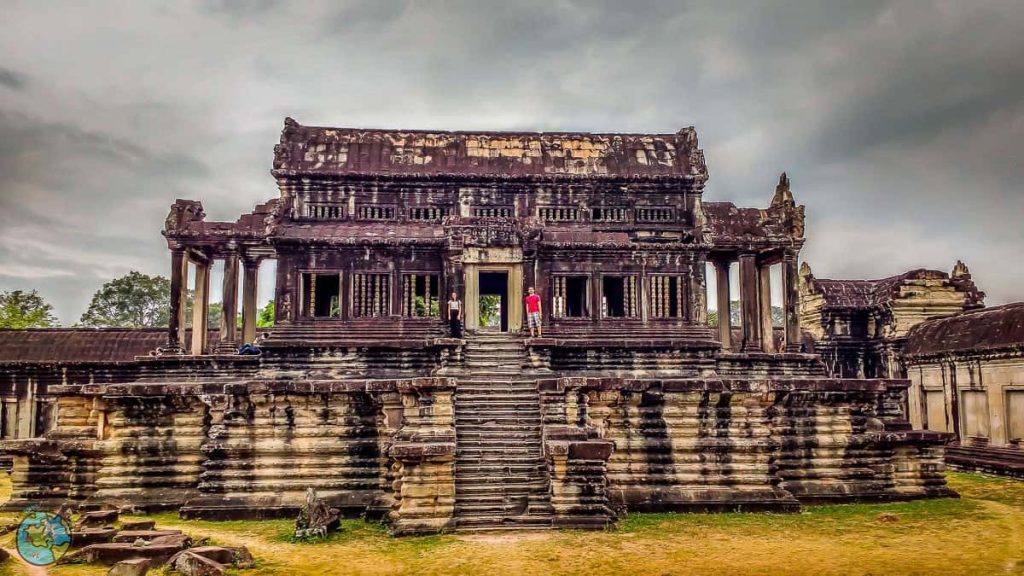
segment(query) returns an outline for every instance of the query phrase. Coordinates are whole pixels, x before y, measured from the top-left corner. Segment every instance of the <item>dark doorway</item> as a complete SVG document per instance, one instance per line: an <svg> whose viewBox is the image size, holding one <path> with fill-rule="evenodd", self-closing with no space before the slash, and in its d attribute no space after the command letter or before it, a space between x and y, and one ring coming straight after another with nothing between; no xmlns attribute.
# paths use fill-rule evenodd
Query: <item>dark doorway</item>
<svg viewBox="0 0 1024 576"><path fill-rule="evenodd" d="M508 331L508 311L510 303L508 301L508 272L479 272L479 324L481 329L497 329L503 332Z"/></svg>

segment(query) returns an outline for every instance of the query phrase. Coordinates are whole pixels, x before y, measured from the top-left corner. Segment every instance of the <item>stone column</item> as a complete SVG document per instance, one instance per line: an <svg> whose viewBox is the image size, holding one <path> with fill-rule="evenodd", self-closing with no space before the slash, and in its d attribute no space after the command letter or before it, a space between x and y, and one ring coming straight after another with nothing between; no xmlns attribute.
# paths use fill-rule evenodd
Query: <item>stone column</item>
<svg viewBox="0 0 1024 576"><path fill-rule="evenodd" d="M469 330L476 330L479 326L479 280L478 271L476 265L468 264L463 266L464 276L463 315L463 328Z"/></svg>
<svg viewBox="0 0 1024 576"><path fill-rule="evenodd" d="M762 350L767 353L771 353L775 352L774 332L773 328L771 304L771 286L770 273L771 267L767 264L758 265L758 280L759 316L761 328L762 344Z"/></svg>
<svg viewBox="0 0 1024 576"><path fill-rule="evenodd" d="M254 343L256 336L256 319L258 312L257 291L258 275L260 262L258 258L247 258L244 262L242 312L243 319L242 338L242 343Z"/></svg>
<svg viewBox="0 0 1024 576"><path fill-rule="evenodd" d="M730 262L723 260L714 262L716 273L716 277L718 309L719 335L722 349L726 351L731 350L731 308L730 277L729 272L730 266Z"/></svg>
<svg viewBox="0 0 1024 576"><path fill-rule="evenodd" d="M793 353L802 351L801 341L799 307L799 292L798 261L797 254L792 251L786 251L783 257L782 277L783 281L783 304L785 323L785 351Z"/></svg>
<svg viewBox="0 0 1024 576"><path fill-rule="evenodd" d="M761 343L760 324L758 310L758 272L756 264L756 256L752 253L744 253L739 256L741 313L742 339L742 352L761 352Z"/></svg>
<svg viewBox="0 0 1024 576"><path fill-rule="evenodd" d="M201 355L205 352L207 344L209 304L210 272L210 262L196 262L196 275L193 308L191 355Z"/></svg>
<svg viewBox="0 0 1024 576"><path fill-rule="evenodd" d="M184 338L184 327L183 316L187 301L187 260L183 249L172 249L170 305L167 346L162 349L162 353L169 354L183 354Z"/></svg>
<svg viewBox="0 0 1024 576"><path fill-rule="evenodd" d="M523 264L513 264L509 270L507 282L508 301L508 331L512 333L518 333L522 331L525 311L524 306Z"/></svg>
<svg viewBox="0 0 1024 576"><path fill-rule="evenodd" d="M237 337L236 318L238 309L237 302L237 297L239 258L237 254L231 253L224 260L224 272L222 294L222 314L220 324L220 341L217 352L230 354L237 352Z"/></svg>

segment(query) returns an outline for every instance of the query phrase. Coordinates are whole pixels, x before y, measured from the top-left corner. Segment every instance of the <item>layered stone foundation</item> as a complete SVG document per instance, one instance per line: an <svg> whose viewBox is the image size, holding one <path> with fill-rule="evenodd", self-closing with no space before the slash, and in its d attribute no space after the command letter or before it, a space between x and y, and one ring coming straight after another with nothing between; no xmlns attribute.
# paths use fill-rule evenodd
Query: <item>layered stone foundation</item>
<svg viewBox="0 0 1024 576"><path fill-rule="evenodd" d="M432 533L456 528L456 455L459 450L453 406L459 391L459 378L336 380L197 379L191 382L59 386L50 390L58 397L58 426L44 438L5 441L2 448L15 456L11 510L31 504L53 507L69 503L85 508L107 506L136 511L178 509L183 517L212 519L284 517L296 514L309 487L345 513L385 519L396 534ZM908 430L903 410L908 382L900 380L847 380L818 377L759 379L721 378L635 379L611 377L565 377L534 379L539 395L545 468L535 478L547 491L553 527L604 528L626 511L794 511L806 503L904 499L954 495L943 481L943 434Z"/></svg>

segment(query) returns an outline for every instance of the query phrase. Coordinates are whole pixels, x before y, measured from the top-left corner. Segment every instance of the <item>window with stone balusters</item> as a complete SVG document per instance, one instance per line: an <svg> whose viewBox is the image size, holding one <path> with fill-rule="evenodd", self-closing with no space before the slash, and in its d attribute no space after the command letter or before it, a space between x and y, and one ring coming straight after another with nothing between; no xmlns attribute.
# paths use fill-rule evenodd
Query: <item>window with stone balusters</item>
<svg viewBox="0 0 1024 576"><path fill-rule="evenodd" d="M426 274L408 273L402 275L402 316L411 317L435 317L439 316L440 305L439 298L440 289L439 274Z"/></svg>
<svg viewBox="0 0 1024 576"><path fill-rule="evenodd" d="M390 315L390 296L391 278L389 273L355 273L352 280L353 284L352 295L352 317L377 317Z"/></svg>
<svg viewBox="0 0 1024 576"><path fill-rule="evenodd" d="M640 302L638 288L638 279L636 275L602 276L602 287L601 302L603 318L631 318L640 316Z"/></svg>
<svg viewBox="0 0 1024 576"><path fill-rule="evenodd" d="M652 275L647 278L649 290L649 318L683 318L685 309L685 286L684 277L679 275Z"/></svg>
<svg viewBox="0 0 1024 576"><path fill-rule="evenodd" d="M589 308L588 304L589 294L589 276L575 276L559 275L552 278L553 285L552 302L552 315L557 318L580 318L589 316Z"/></svg>
<svg viewBox="0 0 1024 576"><path fill-rule="evenodd" d="M303 310L303 315L312 318L340 317L340 295L341 277L338 272L324 272L312 272L302 274Z"/></svg>

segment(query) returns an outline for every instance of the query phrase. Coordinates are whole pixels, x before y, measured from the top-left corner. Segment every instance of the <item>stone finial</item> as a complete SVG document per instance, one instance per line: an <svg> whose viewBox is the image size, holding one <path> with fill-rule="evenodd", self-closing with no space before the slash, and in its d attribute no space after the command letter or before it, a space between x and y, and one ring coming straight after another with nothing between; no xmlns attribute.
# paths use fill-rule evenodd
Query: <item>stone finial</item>
<svg viewBox="0 0 1024 576"><path fill-rule="evenodd" d="M811 268L807 262L802 262L799 269L799 278L801 282L805 282L813 279L813 273Z"/></svg>
<svg viewBox="0 0 1024 576"><path fill-rule="evenodd" d="M773 198L771 204L772 207L783 206L795 206L795 201L790 188L790 182L786 173L782 172Z"/></svg>
<svg viewBox="0 0 1024 576"><path fill-rule="evenodd" d="M955 264L951 273L951 278L956 279L970 279L971 275L970 271L967 265L960 260L957 260L956 264Z"/></svg>

